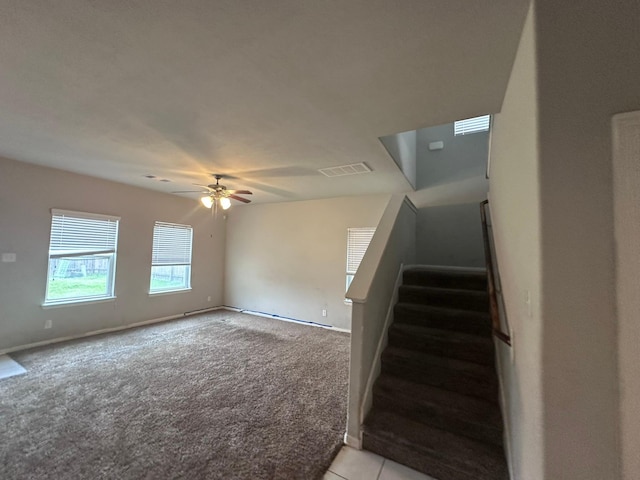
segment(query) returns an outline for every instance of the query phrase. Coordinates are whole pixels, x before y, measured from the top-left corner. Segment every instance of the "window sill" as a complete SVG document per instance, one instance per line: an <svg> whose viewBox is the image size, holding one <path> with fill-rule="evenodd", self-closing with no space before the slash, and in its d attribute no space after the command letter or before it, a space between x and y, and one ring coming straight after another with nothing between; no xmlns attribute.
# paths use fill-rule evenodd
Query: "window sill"
<svg viewBox="0 0 640 480"><path fill-rule="evenodd" d="M150 292L147 294L151 297L166 295L182 293L191 291L192 290L189 286L189 288L178 289L172 290L164 290L160 291Z"/></svg>
<svg viewBox="0 0 640 480"><path fill-rule="evenodd" d="M110 297L105 297L85 299L80 299L64 301L59 301L45 302L40 306L44 309L56 308L82 304L92 304L110 302L114 301L118 297L114 296L108 296Z"/></svg>

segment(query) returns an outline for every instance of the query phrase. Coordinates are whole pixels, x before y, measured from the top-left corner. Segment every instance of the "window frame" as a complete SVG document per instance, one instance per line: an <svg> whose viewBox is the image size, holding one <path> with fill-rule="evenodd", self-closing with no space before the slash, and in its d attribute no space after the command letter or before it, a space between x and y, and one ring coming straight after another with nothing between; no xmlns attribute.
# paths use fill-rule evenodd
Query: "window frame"
<svg viewBox="0 0 640 480"><path fill-rule="evenodd" d="M191 285L193 242L193 226L184 224L180 224L168 222L155 221L154 225L152 241L152 256L150 272L149 289L149 294L151 296L183 292L191 290ZM170 228L176 230L189 231L188 240L188 254L183 259L184 261L169 262L165 261L158 261L157 258L161 256L161 252L156 252L157 240L161 237L155 233L161 228ZM186 281L183 287L153 288L153 281L154 267L176 267L183 266L187 267L185 277ZM188 258L188 262L184 259Z"/></svg>
<svg viewBox="0 0 640 480"><path fill-rule="evenodd" d="M117 216L58 209L51 209L51 222L48 255L45 297L42 307L61 306L81 303L100 302L115 299L115 278L117 258L117 250L120 221L120 217ZM57 298L50 298L50 284L53 279L52 260L89 256L109 257L109 263L106 282L106 290L104 294ZM78 247L76 251L56 251L52 249L54 242L71 243L70 241L75 235L65 237L64 233L55 235L54 230L55 226L64 230L65 217L78 220L87 220L106 221L114 223L112 239L113 243L112 248L91 248L90 246ZM68 224L73 228L72 219ZM110 239L105 236L105 241ZM105 229L108 234L112 233Z"/></svg>

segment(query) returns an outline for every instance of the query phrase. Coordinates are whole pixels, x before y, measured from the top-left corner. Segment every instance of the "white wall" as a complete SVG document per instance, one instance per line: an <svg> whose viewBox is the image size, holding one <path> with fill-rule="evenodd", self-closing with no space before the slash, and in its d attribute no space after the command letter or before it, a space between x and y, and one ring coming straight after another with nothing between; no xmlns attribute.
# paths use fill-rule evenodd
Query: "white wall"
<svg viewBox="0 0 640 480"><path fill-rule="evenodd" d="M417 191L408 195L418 208L416 239L418 264L478 267L485 267L479 204L486 199L489 185L486 175L488 140L488 132L483 132L455 137L453 123L417 130ZM428 149L429 142L444 141L444 149L432 151Z"/></svg>
<svg viewBox="0 0 640 480"><path fill-rule="evenodd" d="M380 140L384 147L403 173L409 182L412 188L415 189L417 184L417 131L407 131L392 135L380 137Z"/></svg>
<svg viewBox="0 0 640 480"><path fill-rule="evenodd" d="M351 307L344 303L345 288L347 228L377 226L389 197L389 195L349 197L274 204L261 204L233 208L228 212L224 303L229 306L350 329ZM327 317L322 316L322 309L327 309Z"/></svg>
<svg viewBox="0 0 640 480"><path fill-rule="evenodd" d="M492 143L489 198L495 243L506 311L512 334L513 352L503 343L496 342L504 400L503 410L509 442L507 446L513 480L541 480L545 478L581 478L577 477L544 477L544 438L543 431L544 411L542 397L542 345L543 319L541 305L541 238L542 234L538 169L536 63L534 19L532 11L527 18L501 112L494 117Z"/></svg>
<svg viewBox="0 0 640 480"><path fill-rule="evenodd" d="M224 263L224 223L220 221L215 225L210 213L191 200L71 173L4 159L0 159L0 252L17 254L17 263L0 263L0 350L22 345L109 328L219 305L222 301L222 270ZM101 303L80 304L43 309L42 304L45 296L51 216L50 208L56 208L120 216L115 291L117 300ZM192 290L188 292L149 297L148 292L149 284L153 226L155 220L193 225L193 248ZM53 328L44 330L45 320L53 320Z"/></svg>
<svg viewBox="0 0 640 480"><path fill-rule="evenodd" d="M456 184L467 179L480 177L485 180L485 187L489 186L485 178L487 162L489 132L480 132L467 135L455 136L453 123L417 130L417 189L422 190L444 185L451 189L456 190ZM428 148L429 142L444 141L444 149L431 151Z"/></svg>

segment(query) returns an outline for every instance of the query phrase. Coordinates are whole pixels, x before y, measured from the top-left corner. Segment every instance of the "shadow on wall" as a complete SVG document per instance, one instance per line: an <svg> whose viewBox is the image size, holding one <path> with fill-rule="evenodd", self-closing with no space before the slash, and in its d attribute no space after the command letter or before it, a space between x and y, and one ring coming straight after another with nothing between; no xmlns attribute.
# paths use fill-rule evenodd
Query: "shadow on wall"
<svg viewBox="0 0 640 480"><path fill-rule="evenodd" d="M483 173L481 176L476 176L469 178L427 188L413 192L408 195L416 207L420 209L438 206L455 205L465 203L473 203L477 205L487 198L488 186L488 181Z"/></svg>
<svg viewBox="0 0 640 480"><path fill-rule="evenodd" d="M485 264L479 205L478 203L438 206L418 209L417 216L416 234L417 238L417 260L418 264L475 267L484 267Z"/></svg>

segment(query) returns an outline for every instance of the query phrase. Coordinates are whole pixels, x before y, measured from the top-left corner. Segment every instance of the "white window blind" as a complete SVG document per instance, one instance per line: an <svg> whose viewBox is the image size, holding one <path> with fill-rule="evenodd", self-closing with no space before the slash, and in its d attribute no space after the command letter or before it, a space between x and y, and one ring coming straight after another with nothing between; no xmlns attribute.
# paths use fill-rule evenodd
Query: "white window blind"
<svg viewBox="0 0 640 480"><path fill-rule="evenodd" d="M190 279L192 255L192 237L193 231L192 226L161 222L156 222L154 227L153 238L152 261L150 293L164 292L184 290L190 288Z"/></svg>
<svg viewBox="0 0 640 480"><path fill-rule="evenodd" d="M347 254L347 274L355 275L356 272L363 258L371 240L375 232L375 227L364 227L362 228L349 228L348 231Z"/></svg>
<svg viewBox="0 0 640 480"><path fill-rule="evenodd" d="M113 298L115 274L115 261L118 237L119 217L53 209L49 248L49 262L45 305L70 303Z"/></svg>
<svg viewBox="0 0 640 480"><path fill-rule="evenodd" d="M115 252L117 241L119 218L106 216L58 210L52 210L52 221L49 251L49 255L54 257L83 255L101 252Z"/></svg>
<svg viewBox="0 0 640 480"><path fill-rule="evenodd" d="M348 228L347 249L346 276L346 290L348 290L351 284L375 232L375 227L360 227L358 228ZM346 299L345 303L350 304L352 300Z"/></svg>
<svg viewBox="0 0 640 480"><path fill-rule="evenodd" d="M490 126L490 115L481 116L454 122L454 136L465 135L479 132L488 131Z"/></svg>
<svg viewBox="0 0 640 480"><path fill-rule="evenodd" d="M154 227L153 240L152 265L190 265L192 254L192 226L184 225L156 222Z"/></svg>

